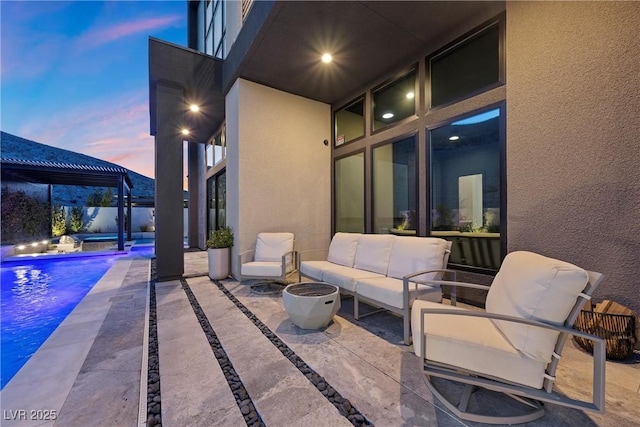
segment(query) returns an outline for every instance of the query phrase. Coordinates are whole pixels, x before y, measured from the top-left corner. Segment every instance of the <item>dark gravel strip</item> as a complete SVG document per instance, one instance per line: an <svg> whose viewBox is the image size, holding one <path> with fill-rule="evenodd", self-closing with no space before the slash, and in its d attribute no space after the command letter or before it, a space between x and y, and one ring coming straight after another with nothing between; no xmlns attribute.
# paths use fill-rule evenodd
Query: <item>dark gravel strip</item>
<svg viewBox="0 0 640 427"><path fill-rule="evenodd" d="M290 362L300 370L306 377L339 411L344 416L355 426L373 426L373 424L345 398L338 392L321 376L312 369L298 356L274 333L263 323L231 293L224 287L220 281L215 280L214 282L217 286L254 324Z"/></svg>
<svg viewBox="0 0 640 427"><path fill-rule="evenodd" d="M228 384L234 396L247 425L253 427L262 427L266 426L254 405L247 391L235 370L210 323L185 279L181 279L182 287L186 294L190 302L198 320L206 336L216 358L224 374Z"/></svg>
<svg viewBox="0 0 640 427"><path fill-rule="evenodd" d="M150 297L149 312L149 338L148 361L148 379L147 402L147 427L158 427L162 426L161 409L160 380L158 344L157 325L156 298L156 272L155 268L156 264L156 260L152 258L151 263Z"/></svg>

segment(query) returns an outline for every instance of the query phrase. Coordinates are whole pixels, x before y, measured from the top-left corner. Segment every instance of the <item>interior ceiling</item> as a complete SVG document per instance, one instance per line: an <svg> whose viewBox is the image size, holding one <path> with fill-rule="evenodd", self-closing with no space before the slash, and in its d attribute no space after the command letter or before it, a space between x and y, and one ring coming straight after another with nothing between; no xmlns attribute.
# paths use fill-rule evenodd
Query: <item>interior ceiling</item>
<svg viewBox="0 0 640 427"><path fill-rule="evenodd" d="M397 66L409 66L479 24L504 10L504 2L425 1L283 1L277 3L240 67L240 76L246 79L305 97L332 104L349 101L344 96L356 96L357 92L379 82L391 73L404 71ZM323 64L319 57L326 52L333 54L333 63Z"/></svg>

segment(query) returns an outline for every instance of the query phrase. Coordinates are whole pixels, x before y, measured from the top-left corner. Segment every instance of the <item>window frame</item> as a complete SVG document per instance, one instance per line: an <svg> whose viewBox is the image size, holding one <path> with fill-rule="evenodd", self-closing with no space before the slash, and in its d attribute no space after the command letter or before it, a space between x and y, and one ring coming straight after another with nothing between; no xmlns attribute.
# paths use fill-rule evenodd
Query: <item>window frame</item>
<svg viewBox="0 0 640 427"><path fill-rule="evenodd" d="M415 63L410 66L405 68L380 84L374 87L369 91L370 95L369 99L370 99L368 107L370 112L370 122L368 126L371 135L375 135L418 118L420 114L420 100L421 96L420 89L420 67L419 63ZM375 93L389 86L395 82L407 76L412 72L415 73L414 78L414 114L376 129L374 128L375 122Z"/></svg>
<svg viewBox="0 0 640 427"><path fill-rule="evenodd" d="M334 148L343 147L349 144L359 140L363 139L367 136L366 133L367 110L366 93L363 94L355 98L349 102L338 108L334 110L332 116L333 140L333 144ZM348 141L345 140L342 144L337 145L337 124L336 115L341 111L345 110L350 107L361 101L363 107L362 126L362 135L356 138L352 139Z"/></svg>
<svg viewBox="0 0 640 427"><path fill-rule="evenodd" d="M383 146L396 143L406 139L413 138L414 144L414 158L416 166L414 188L416 200L415 201L415 206L416 236L419 236L420 228L420 221L419 221L421 210L420 211L419 192L419 172L420 165L419 158L419 134L418 130L414 130L414 131L401 135L396 136L390 139L371 145L371 167L370 178L371 188L370 193L371 215L371 232L376 234L376 221L375 212L376 204L375 171L375 150Z"/></svg>
<svg viewBox="0 0 640 427"><path fill-rule="evenodd" d="M425 187L428 214L426 216L426 232L429 237L433 237L432 232L433 225L431 213L433 209L432 202L431 151L431 131L438 128L449 125L455 122L492 110L500 109L498 125L499 141L499 176L500 182L499 186L500 202L500 265L507 253L507 187L506 158L507 152L506 129L506 100L502 100L497 102L485 105L476 109L465 112L430 125L426 127L425 142L425 154L426 160L425 167L427 171L426 178L426 189ZM455 264L455 270L464 271L488 275L495 275L498 270L465 265Z"/></svg>
<svg viewBox="0 0 640 427"><path fill-rule="evenodd" d="M331 170L332 174L332 222L332 235L337 232L337 193L336 164L338 161L355 155L362 154L363 156L363 172L362 179L364 192L363 197L363 229L362 233L366 233L368 222L368 211L367 206L369 202L367 194L367 164L368 156L366 148L362 148L333 158Z"/></svg>
<svg viewBox="0 0 640 427"><path fill-rule="evenodd" d="M505 44L506 24L506 15L503 11L502 13L491 19L483 23L461 36L425 57L425 105L427 112L440 110L501 86L506 85L506 68L504 48ZM472 91L459 98L455 98L445 103L435 106L432 105L431 65L431 61L456 49L468 44L493 26L498 26L498 80L495 82Z"/></svg>

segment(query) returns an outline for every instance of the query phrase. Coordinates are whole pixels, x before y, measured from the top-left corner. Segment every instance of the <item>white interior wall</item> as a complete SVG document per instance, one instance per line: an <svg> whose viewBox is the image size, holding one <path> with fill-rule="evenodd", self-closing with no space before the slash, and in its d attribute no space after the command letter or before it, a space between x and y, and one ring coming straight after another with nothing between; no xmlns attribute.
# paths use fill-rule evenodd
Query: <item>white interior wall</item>
<svg viewBox="0 0 640 427"><path fill-rule="evenodd" d="M331 236L331 211L330 146L324 144L324 140L329 140L331 133L331 111L329 105L296 96L251 82L240 79L234 84L226 99L227 123L227 195L228 223L234 230L235 238L232 267L234 275L238 276L237 254L254 247L257 233L288 231L295 233L297 250L327 249Z"/></svg>

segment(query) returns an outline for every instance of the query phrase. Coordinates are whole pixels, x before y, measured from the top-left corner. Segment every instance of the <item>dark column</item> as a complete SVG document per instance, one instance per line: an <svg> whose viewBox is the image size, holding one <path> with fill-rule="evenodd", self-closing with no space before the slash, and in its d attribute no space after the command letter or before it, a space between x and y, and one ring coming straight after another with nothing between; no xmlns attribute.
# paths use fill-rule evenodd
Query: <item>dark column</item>
<svg viewBox="0 0 640 427"><path fill-rule="evenodd" d="M188 149L188 199L189 203L188 218L188 243L190 248L196 248L205 249L206 219L206 186L204 173L205 163L205 145L197 142L189 142Z"/></svg>
<svg viewBox="0 0 640 427"><path fill-rule="evenodd" d="M155 162L155 222L156 228L155 235L156 269L158 280L170 280L182 277L184 269L183 226L183 137L180 133L184 111L183 88L174 85L158 82L156 89L156 107Z"/></svg>

